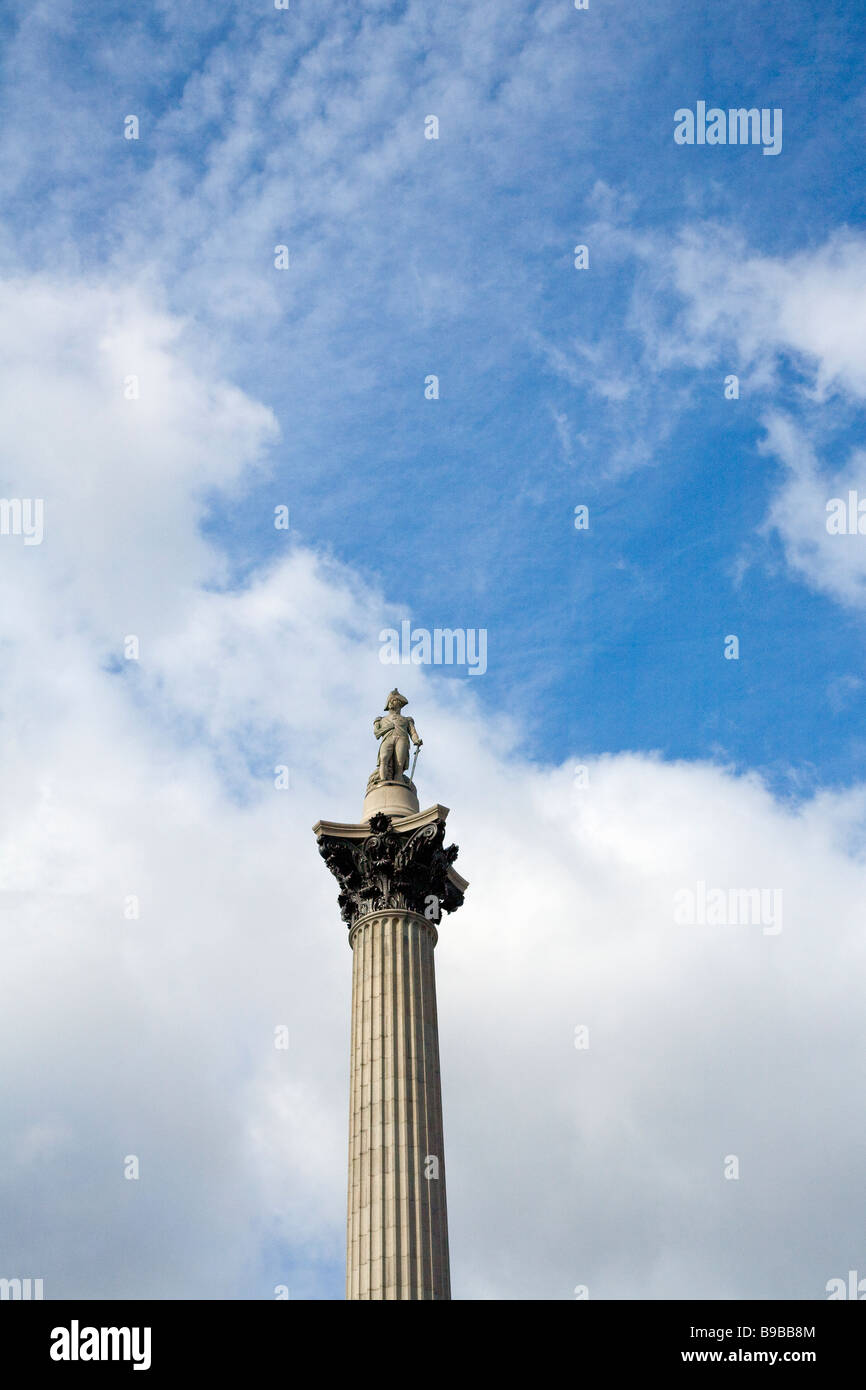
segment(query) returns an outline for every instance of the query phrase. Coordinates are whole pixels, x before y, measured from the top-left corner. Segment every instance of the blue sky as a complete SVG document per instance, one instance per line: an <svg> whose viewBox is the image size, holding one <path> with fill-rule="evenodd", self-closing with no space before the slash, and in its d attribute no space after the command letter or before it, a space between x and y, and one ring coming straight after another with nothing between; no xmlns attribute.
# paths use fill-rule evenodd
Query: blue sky
<svg viewBox="0 0 866 1390"><path fill-rule="evenodd" d="M786 567L775 533L759 534L780 469L759 451L764 412L783 407L805 433L817 429L839 459L862 437L862 400L808 400L809 354L767 348L775 378L724 401L723 376L743 367L737 343L708 333L705 360L661 365L634 317L646 300L662 337L682 305L664 265L687 228L741 238L748 256L783 260L819 249L835 231L863 225L862 72L855 61L863 23L857 7L737 7L529 5L475 17L480 50L473 66L462 13L446 5L408 23L406 6L336 7L339 22L302 3L277 13L263 3L249 11L221 5L144 8L28 7L7 51L6 147L29 135L33 153L7 181L7 255L26 265L156 277L168 307L184 315L244 389L273 409L281 428L268 479L214 508L209 531L246 575L285 541L262 524L276 500L290 504L294 535L361 569L420 626L487 627L490 663L478 696L523 718L528 756L545 759L549 728L557 728L557 753L656 748L667 757L711 756L764 769L778 786L848 783L863 773L863 746L853 732L866 708L860 616L815 593ZM697 102L783 108L783 154L768 159L753 147L689 148L673 144L673 110ZM390 31L396 60L386 86L363 63ZM591 505L591 532L577 535L570 520L576 503ZM741 636L739 666L720 657L727 632ZM274 272L272 245L290 245L291 270ZM573 270L571 247L590 243L590 270ZM140 115L141 139L119 138L126 113ZM422 139L427 111L440 116L440 140ZM440 376L440 400L423 399L426 373ZM622 381L622 395L603 395L607 373Z"/></svg>
<svg viewBox="0 0 866 1390"><path fill-rule="evenodd" d="M474 887L457 930L438 946L456 1297L565 1297L585 1277L606 1296L812 1296L863 1256L847 1245L863 1123L846 1108L826 1112L832 1211L812 1197L818 1160L800 1118L861 1054L858 978L866 790L866 537L827 535L825 501L866 485L866 263L862 6L668 3L410 4L83 4L9 3L0 17L0 270L4 496L46 496L46 545L2 553L8 582L0 720L11 797L0 813L0 883L24 903L12 929L12 1004L37 997L18 1026L21 1102L7 1140L24 1176L0 1190L23 1216L9 1243L65 1292L264 1297L287 1277L299 1296L341 1297L348 958L309 828L318 817L350 820L373 758L368 720L397 679L425 736L423 796L453 805L463 870ZM712 880L784 885L789 925L777 940L670 942L669 894ZM406 618L416 627L486 628L487 672L381 666L379 631ZM674 111L698 103L783 110L783 150L676 145ZM740 1142L760 1176L733 1212L695 1173ZM100 1175L138 1144L162 1179L135 1205ZM503 1245L501 1210L540 1155L550 1176ZM808 1097L784 1048L806 1016L825 1031L806 1061ZM572 1024L590 1015L601 1042L576 1087ZM117 942L113 903L141 891L143 932ZM294 1042L288 1085L267 1044L274 1023L287 1020ZM84 1136L71 1101L120 1086ZM105 1227L85 1269L75 1255L89 1210ZM573 766L591 763L593 796L574 802ZM271 768L291 765L292 798L273 795ZM130 409L119 389L128 372L140 377L141 399ZM60 1029L68 1044L62 1064L40 1041ZM124 659L122 638L141 634L141 664ZM758 1123L768 1097L779 1098L776 1129ZM546 975L532 952L528 921L545 945ZM291 531L274 530L276 505L290 506ZM44 1114L24 1120L29 1094L44 1096ZM740 660L724 660L726 635L740 637ZM574 529L576 505L590 507L589 531ZM34 945L28 893L43 929Z"/></svg>

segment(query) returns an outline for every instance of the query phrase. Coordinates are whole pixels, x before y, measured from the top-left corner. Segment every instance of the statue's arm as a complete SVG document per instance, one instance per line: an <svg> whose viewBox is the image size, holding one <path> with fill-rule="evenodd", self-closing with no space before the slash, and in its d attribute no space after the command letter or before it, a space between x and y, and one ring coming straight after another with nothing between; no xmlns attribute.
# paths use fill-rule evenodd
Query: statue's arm
<svg viewBox="0 0 866 1390"><path fill-rule="evenodd" d="M416 746L420 746L424 742L420 738L415 727L414 720L410 718L408 721L409 734L413 742Z"/></svg>

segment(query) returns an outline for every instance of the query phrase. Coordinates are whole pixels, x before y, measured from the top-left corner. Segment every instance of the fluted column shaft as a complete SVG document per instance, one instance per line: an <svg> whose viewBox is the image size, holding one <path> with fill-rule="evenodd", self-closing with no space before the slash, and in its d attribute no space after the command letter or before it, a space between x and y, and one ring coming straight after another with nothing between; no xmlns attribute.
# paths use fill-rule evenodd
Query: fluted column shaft
<svg viewBox="0 0 866 1390"><path fill-rule="evenodd" d="M350 1080L349 1179L347 1233L347 1299L450 1299L450 1283L440 1071L434 965L435 925L417 912L398 909L373 912L356 920L352 926L353 972Z"/></svg>

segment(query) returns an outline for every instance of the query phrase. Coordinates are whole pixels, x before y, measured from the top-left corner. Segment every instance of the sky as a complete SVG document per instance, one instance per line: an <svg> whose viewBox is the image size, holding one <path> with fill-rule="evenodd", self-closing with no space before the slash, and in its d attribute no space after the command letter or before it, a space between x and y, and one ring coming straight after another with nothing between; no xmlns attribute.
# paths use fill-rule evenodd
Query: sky
<svg viewBox="0 0 866 1390"><path fill-rule="evenodd" d="M866 534L834 532L827 504L866 497L866 301L864 15L861 6L656 3L376 4L8 3L0 15L0 496L43 503L39 540L0 520L3 795L0 799L3 1097L0 1106L0 1277L43 1277L46 1297L191 1298L343 1298L350 955L312 824L356 819L377 751L370 724L396 682L425 741L417 776L422 806L444 803L470 892L436 947L454 1298L467 1299L678 1298L825 1298L827 1281L866 1267L863 1203L863 896L866 889ZM780 110L781 148L676 142L677 111ZM484 631L485 666L383 663L383 632ZM753 921L678 920L674 904L703 884L727 894L760 888L779 911Z"/></svg>

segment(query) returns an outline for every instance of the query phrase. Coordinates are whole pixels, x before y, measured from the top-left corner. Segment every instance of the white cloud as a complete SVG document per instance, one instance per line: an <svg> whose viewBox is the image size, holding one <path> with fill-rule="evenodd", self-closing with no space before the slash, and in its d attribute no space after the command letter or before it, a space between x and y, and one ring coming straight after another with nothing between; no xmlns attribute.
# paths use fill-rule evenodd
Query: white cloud
<svg viewBox="0 0 866 1390"><path fill-rule="evenodd" d="M667 347L667 357L703 363L710 351L715 357L723 344L735 347L739 364L764 379L776 368L779 353L798 357L814 398L821 400L838 390L862 399L866 394L866 239L849 231L838 231L821 246L783 258L751 252L742 238L720 228L701 226L685 230L673 254L672 284L687 304ZM665 350L662 336L658 348Z"/></svg>
<svg viewBox="0 0 866 1390"><path fill-rule="evenodd" d="M195 365L183 348L183 325L146 305L135 292L38 279L0 285L0 315L4 321L0 406L6 426L1 447L5 496L44 499L45 541L41 547L23 547L19 539L0 537L6 570L24 585L33 602L70 582L69 602L40 615L54 633L86 623L106 641L169 620L201 584L217 582L225 574L221 558L198 534L211 488L230 495L243 469L245 478L277 435L273 415L229 384Z"/></svg>
<svg viewBox="0 0 866 1390"><path fill-rule="evenodd" d="M0 326L3 353L26 346L6 443L17 489L44 488L52 519L41 548L4 548L15 596L2 609L4 794L0 811L0 904L3 908L2 1045L8 1083L0 1123L4 1277L44 1277L46 1296L267 1296L284 1281L297 1297L341 1292L350 961L334 885L315 850L313 820L356 817L376 748L369 725L394 677L378 660L378 632L394 615L362 578L297 547L236 592L207 588L223 567L199 533L204 488L237 488L273 431L267 411L201 374L175 325L107 289L69 293L36 282L8 291ZM851 1227L860 1206L858 1056L864 969L861 923L866 792L820 797L792 813L755 781L719 768L624 755L590 762L590 787L573 788L570 768L531 768L515 754L517 730L485 718L474 693L409 670L407 691L425 743L422 797L452 805L451 828L470 887L465 909L442 925L438 961L453 1274L457 1297L564 1297L584 1282L595 1296L814 1296L860 1258ZM784 889L784 928L674 926L673 892L697 883ZM130 427L114 382L131 355L159 390ZM107 634L129 629L134 610L143 660L115 675L104 667ZM290 764L292 791L273 789L274 763ZM740 1182L724 1182L722 1161L732 1152L741 1160ZM273 1049L275 1025L289 1026L289 1053ZM136 1153L140 1181L123 1180L123 1158ZM578 1023L590 1026L590 1051L573 1048ZM141 524L118 531L130 497ZM123 918L127 895L140 897L140 919Z"/></svg>
<svg viewBox="0 0 866 1390"><path fill-rule="evenodd" d="M849 491L853 490L866 500L866 450L854 450L844 469L831 476L822 469L807 434L788 417L776 414L767 417L764 451L777 457L786 467L786 479L773 496L764 530L774 528L781 537L788 563L809 585L845 605L860 609L866 600L866 539L863 535L828 532L828 503L840 499L848 510Z"/></svg>
<svg viewBox="0 0 866 1390"><path fill-rule="evenodd" d="M850 425L850 410L860 411L866 398L866 238L844 229L819 246L784 258L751 251L740 233L718 225L696 224L683 228L672 250L657 237L635 234L619 225L610 197L600 199L605 218L593 231L612 257L636 260L642 272L636 277L628 322L641 346L639 364L630 367L630 396L647 377L668 380L683 367L716 374L719 394L724 375L739 375L742 407L751 401L761 406L768 392L786 391L786 412L775 406L764 415L763 451L782 462L786 476L772 496L763 532L778 531L790 566L812 587L849 606L861 607L866 596L866 550L861 536L828 535L826 503L855 489L866 495L866 451L851 448L845 468L831 470L821 459L816 437L829 438L833 427ZM642 429L647 454L670 429L690 390L680 384L665 393L665 416ZM604 381L590 381L596 391L605 395Z"/></svg>

